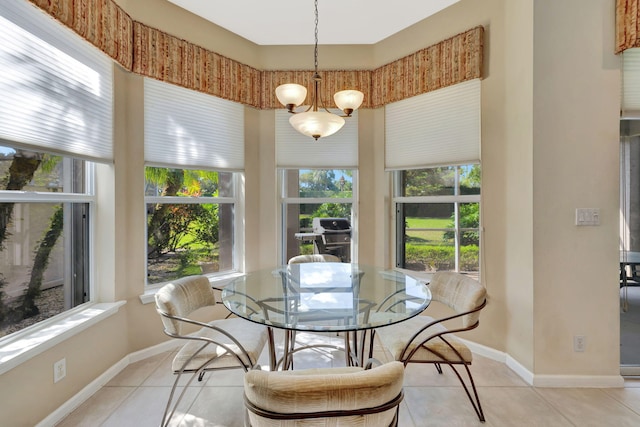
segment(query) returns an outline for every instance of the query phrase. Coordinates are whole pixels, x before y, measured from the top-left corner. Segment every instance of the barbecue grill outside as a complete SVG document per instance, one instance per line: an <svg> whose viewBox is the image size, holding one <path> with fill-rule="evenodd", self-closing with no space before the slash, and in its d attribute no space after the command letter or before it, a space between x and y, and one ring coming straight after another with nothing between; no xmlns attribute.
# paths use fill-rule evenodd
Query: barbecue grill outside
<svg viewBox="0 0 640 427"><path fill-rule="evenodd" d="M314 252L320 254L329 254L337 256L344 262L350 262L351 244L351 225L347 218L313 218L312 225L313 233L297 233L295 237L301 240L313 241L314 245Z"/></svg>

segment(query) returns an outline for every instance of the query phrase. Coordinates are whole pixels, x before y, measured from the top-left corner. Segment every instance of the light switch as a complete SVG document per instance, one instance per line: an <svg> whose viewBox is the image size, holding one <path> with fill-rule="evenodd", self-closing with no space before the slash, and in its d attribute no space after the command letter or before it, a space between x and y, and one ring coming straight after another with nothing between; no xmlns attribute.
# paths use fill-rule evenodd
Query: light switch
<svg viewBox="0 0 640 427"><path fill-rule="evenodd" d="M576 208L576 217L575 222L577 226L593 226L600 225L600 214L598 208Z"/></svg>

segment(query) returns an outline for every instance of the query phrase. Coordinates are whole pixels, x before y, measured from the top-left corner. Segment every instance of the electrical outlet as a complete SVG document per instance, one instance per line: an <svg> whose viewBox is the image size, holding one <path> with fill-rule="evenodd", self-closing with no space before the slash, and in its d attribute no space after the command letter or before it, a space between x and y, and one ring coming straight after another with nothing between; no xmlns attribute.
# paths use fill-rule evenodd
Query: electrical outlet
<svg viewBox="0 0 640 427"><path fill-rule="evenodd" d="M63 379L66 375L66 359L64 358L54 363L53 367L54 375L54 383L56 383Z"/></svg>
<svg viewBox="0 0 640 427"><path fill-rule="evenodd" d="M586 337L581 335L575 335L573 341L574 352L583 352L585 351L586 343Z"/></svg>

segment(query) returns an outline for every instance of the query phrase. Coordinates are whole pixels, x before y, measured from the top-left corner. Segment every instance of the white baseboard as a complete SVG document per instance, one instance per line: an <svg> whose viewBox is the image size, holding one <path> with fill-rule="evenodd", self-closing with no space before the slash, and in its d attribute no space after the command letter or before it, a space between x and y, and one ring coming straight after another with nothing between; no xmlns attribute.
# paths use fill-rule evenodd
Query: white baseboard
<svg viewBox="0 0 640 427"><path fill-rule="evenodd" d="M534 374L526 368L519 362L515 359L508 355L505 364L513 371L523 379L527 384L532 385L534 384Z"/></svg>
<svg viewBox="0 0 640 427"><path fill-rule="evenodd" d="M624 387L624 378L620 375L590 375L586 376L582 375L535 375L534 379L533 386L542 388L546 387L559 388L619 388Z"/></svg>
<svg viewBox="0 0 640 427"><path fill-rule="evenodd" d="M620 375L596 375L592 376L576 375L535 375L508 354L474 342L459 338L458 339L466 344L473 353L504 364L522 378L526 383L535 387L578 388L611 388L624 387L624 378ZM134 363L164 352L174 350L182 344L177 340L169 340L127 355L50 414L35 427L53 427L82 404L130 364Z"/></svg>
<svg viewBox="0 0 640 427"><path fill-rule="evenodd" d="M38 427L53 427L97 392L130 364L167 351L171 351L178 347L181 343L177 340L169 340L164 342L127 355L97 378L68 400L35 426Z"/></svg>
<svg viewBox="0 0 640 427"><path fill-rule="evenodd" d="M620 375L537 375L533 373L509 355L503 352L463 339L457 338L466 344L473 353L505 364L528 384L535 387L546 388L613 388L624 387L624 378Z"/></svg>
<svg viewBox="0 0 640 427"><path fill-rule="evenodd" d="M503 352L494 349L459 337L456 337L456 339L464 343L471 350L473 354L479 355L501 363L506 363L507 358L507 354Z"/></svg>
<svg viewBox="0 0 640 427"><path fill-rule="evenodd" d="M129 354L129 363L134 363L156 355L164 352L176 350L178 348L185 343L175 339L171 339L158 344L138 351L133 353Z"/></svg>
<svg viewBox="0 0 640 427"><path fill-rule="evenodd" d="M126 356L118 362L93 381L86 386L79 392L60 406L57 409L36 425L36 427L53 427L97 392L119 373L129 365L128 356Z"/></svg>

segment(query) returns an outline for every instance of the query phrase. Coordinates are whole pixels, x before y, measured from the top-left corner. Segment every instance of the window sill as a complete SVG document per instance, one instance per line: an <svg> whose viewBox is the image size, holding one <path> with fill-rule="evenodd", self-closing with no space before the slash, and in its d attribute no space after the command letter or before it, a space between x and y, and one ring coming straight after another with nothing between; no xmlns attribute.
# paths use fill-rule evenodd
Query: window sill
<svg viewBox="0 0 640 427"><path fill-rule="evenodd" d="M46 320L23 332L18 332L0 340L0 375L12 369L26 361L45 351L118 312L119 308L127 302L125 300L113 303L90 303L69 311L53 318Z"/></svg>
<svg viewBox="0 0 640 427"><path fill-rule="evenodd" d="M227 285L230 281L236 278L244 275L244 273L236 272L231 272L231 273L219 275L212 276L208 276L209 281L214 289L220 289ZM163 283L147 286L144 294L140 295L139 297L142 304L146 304L155 303L155 295L158 290L164 286L167 282Z"/></svg>

